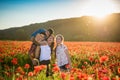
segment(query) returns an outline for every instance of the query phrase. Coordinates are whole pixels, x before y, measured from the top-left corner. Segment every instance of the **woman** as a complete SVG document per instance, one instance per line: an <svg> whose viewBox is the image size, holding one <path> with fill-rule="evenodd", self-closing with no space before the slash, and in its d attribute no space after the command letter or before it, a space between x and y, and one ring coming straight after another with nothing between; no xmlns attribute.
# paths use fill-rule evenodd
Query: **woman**
<svg viewBox="0 0 120 80"><path fill-rule="evenodd" d="M39 41L37 42L41 45L37 47L37 53L39 53L39 57L40 65L46 65L47 66L46 75L47 77L49 74L49 66L51 58L51 54L53 50L54 46L54 36L52 35L49 36L51 37L48 37L47 41L43 40L44 41ZM39 49L40 49L40 50L39 51Z"/></svg>
<svg viewBox="0 0 120 80"><path fill-rule="evenodd" d="M50 63L51 55L52 52L54 47L54 36L52 35L46 40L48 41L43 40L45 41L39 42L40 44L40 51L41 49L39 57L40 63L41 64L43 64Z"/></svg>

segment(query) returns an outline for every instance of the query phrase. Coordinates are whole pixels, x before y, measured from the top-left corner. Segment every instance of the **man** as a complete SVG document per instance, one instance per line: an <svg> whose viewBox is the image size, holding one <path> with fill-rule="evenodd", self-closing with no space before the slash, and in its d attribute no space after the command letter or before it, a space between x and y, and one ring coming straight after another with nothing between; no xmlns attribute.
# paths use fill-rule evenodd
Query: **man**
<svg viewBox="0 0 120 80"><path fill-rule="evenodd" d="M36 51L39 49L36 49L40 47L37 47L41 45L37 42L40 41L42 41L43 37L46 41L50 35L54 33L53 29L47 29L49 30L41 29L40 29L36 31L31 34L31 41L33 42L29 51L29 56L34 66L36 65L36 61L35 63L34 59L38 59L39 57L39 53L35 53L39 51ZM40 34L46 35L44 37Z"/></svg>
<svg viewBox="0 0 120 80"><path fill-rule="evenodd" d="M47 29L49 30L44 29L40 29L32 33L31 38L32 43L33 42L36 36L41 33L45 33L46 35L46 39L52 34L54 33L53 29Z"/></svg>

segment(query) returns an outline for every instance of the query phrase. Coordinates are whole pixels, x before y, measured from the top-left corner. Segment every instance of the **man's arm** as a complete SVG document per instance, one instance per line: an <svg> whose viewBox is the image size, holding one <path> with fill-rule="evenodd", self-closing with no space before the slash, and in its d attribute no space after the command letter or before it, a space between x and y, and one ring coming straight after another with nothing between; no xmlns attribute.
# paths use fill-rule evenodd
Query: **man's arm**
<svg viewBox="0 0 120 80"><path fill-rule="evenodd" d="M35 37L38 33L41 33L47 31L44 29L40 29L38 30L37 30L31 34L31 37Z"/></svg>
<svg viewBox="0 0 120 80"><path fill-rule="evenodd" d="M42 41L38 42L40 45L47 45L48 44L47 41Z"/></svg>

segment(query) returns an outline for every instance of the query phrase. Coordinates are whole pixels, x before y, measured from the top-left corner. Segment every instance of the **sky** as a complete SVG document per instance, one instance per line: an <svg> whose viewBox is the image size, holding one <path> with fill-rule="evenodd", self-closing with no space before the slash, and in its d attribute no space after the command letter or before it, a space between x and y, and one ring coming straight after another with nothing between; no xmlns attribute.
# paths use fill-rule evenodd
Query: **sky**
<svg viewBox="0 0 120 80"><path fill-rule="evenodd" d="M86 15L90 16L101 17L101 18L109 14L114 13L120 13L120 0L0 0L0 30L7 29L13 27L19 27L36 23L40 23L45 22L51 20L60 19L76 17L80 17Z"/></svg>

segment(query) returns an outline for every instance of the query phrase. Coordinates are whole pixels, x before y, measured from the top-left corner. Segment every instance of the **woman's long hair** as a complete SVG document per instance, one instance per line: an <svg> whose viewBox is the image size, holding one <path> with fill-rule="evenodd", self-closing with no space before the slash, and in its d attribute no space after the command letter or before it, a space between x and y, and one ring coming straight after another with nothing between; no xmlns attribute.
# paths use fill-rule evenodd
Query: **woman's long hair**
<svg viewBox="0 0 120 80"><path fill-rule="evenodd" d="M54 35L53 34L48 37L52 36L53 38L53 42L49 45L51 49L51 54L53 52L55 45L54 39Z"/></svg>

